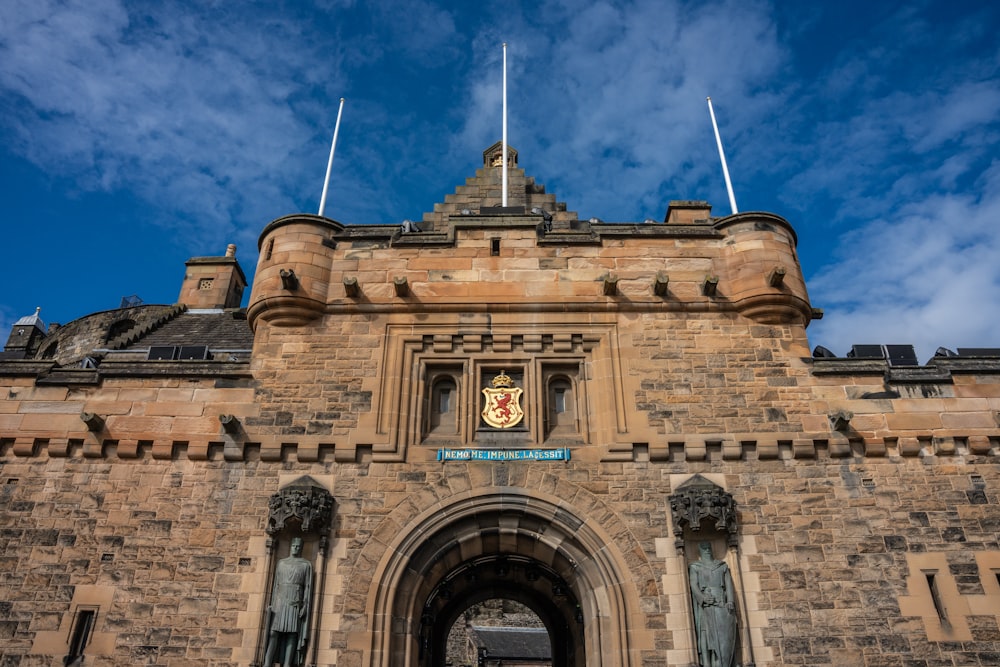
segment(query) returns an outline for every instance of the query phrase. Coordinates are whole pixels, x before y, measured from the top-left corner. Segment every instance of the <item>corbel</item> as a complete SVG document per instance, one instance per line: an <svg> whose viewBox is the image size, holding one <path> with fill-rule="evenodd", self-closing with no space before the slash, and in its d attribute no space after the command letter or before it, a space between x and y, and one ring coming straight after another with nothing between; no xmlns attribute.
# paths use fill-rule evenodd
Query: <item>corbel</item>
<svg viewBox="0 0 1000 667"><path fill-rule="evenodd" d="M716 276L706 276L703 283L702 288L703 295L708 296L715 296L717 293L719 278Z"/></svg>
<svg viewBox="0 0 1000 667"><path fill-rule="evenodd" d="M393 280L396 295L400 297L404 297L409 295L410 291L408 280L405 276L396 276Z"/></svg>
<svg viewBox="0 0 1000 667"><path fill-rule="evenodd" d="M355 298L359 297L361 292L357 277L345 277L343 281L345 292L348 297Z"/></svg>
<svg viewBox="0 0 1000 667"><path fill-rule="evenodd" d="M608 275L604 277L603 284L603 294L606 296L613 296L618 294L618 286L619 277Z"/></svg>
<svg viewBox="0 0 1000 667"><path fill-rule="evenodd" d="M654 280L653 287L655 295L663 297L668 295L669 278L665 271L658 271Z"/></svg>
<svg viewBox="0 0 1000 667"><path fill-rule="evenodd" d="M828 415L832 430L839 432L843 432L847 430L853 417L853 413L845 410L839 410Z"/></svg>
<svg viewBox="0 0 1000 667"><path fill-rule="evenodd" d="M770 287L778 288L782 286L783 284L786 273L786 269L782 266L776 266L768 275L768 283Z"/></svg>
<svg viewBox="0 0 1000 667"><path fill-rule="evenodd" d="M105 422L103 418L96 414L91 412L82 412L80 415L81 420L86 424L88 430L95 433L101 431L104 426Z"/></svg>
<svg viewBox="0 0 1000 667"><path fill-rule="evenodd" d="M279 272L282 288L286 290L293 291L297 289L299 285L299 280L292 269L281 269Z"/></svg>
<svg viewBox="0 0 1000 667"><path fill-rule="evenodd" d="M218 418L224 431L231 434L239 432L240 426L240 421L235 415L229 414L220 414Z"/></svg>

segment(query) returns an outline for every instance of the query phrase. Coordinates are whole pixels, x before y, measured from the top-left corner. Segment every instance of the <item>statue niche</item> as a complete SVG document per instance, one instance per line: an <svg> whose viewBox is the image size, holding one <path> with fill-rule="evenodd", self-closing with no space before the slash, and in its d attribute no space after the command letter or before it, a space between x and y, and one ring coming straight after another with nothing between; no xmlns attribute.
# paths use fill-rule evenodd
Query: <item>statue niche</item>
<svg viewBox="0 0 1000 667"><path fill-rule="evenodd" d="M669 498L675 543L679 556L687 562L688 588L690 595L692 627L697 664L701 667L737 667L740 663L750 667L754 664L751 655L743 656L746 661L741 663L742 646L749 650L749 635L739 622L739 608L737 591L741 584L739 573L730 569L737 563L738 527L736 504L732 495L699 474L679 486ZM723 551L723 559L715 559L713 544Z"/></svg>
<svg viewBox="0 0 1000 667"><path fill-rule="evenodd" d="M271 496L266 530L269 535L267 542L268 555L266 587L255 664L259 667L303 667L310 662L308 658L310 646L318 631L318 617L313 611L319 603L317 593L321 593L329 531L335 502L329 492L308 477L303 477ZM287 556L276 561L276 554L283 551L287 544Z"/></svg>

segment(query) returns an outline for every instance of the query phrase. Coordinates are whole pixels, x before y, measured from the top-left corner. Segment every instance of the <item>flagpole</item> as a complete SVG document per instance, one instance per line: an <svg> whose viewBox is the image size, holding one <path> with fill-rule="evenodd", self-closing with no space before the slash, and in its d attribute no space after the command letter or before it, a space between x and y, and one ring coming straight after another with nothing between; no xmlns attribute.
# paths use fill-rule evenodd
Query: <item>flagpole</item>
<svg viewBox="0 0 1000 667"><path fill-rule="evenodd" d="M503 42L503 67L502 104L502 206L507 208L508 202L508 166L507 162L508 158L507 139L507 64L506 60L507 48L507 44Z"/></svg>
<svg viewBox="0 0 1000 667"><path fill-rule="evenodd" d="M731 210L734 215L738 213L737 206L731 182L728 168L715 116L711 98L707 96L707 101L714 131L727 189Z"/></svg>
<svg viewBox="0 0 1000 667"><path fill-rule="evenodd" d="M319 210L318 215L323 217L330 178L341 118L344 105L344 98L340 98L339 108L329 156Z"/></svg>

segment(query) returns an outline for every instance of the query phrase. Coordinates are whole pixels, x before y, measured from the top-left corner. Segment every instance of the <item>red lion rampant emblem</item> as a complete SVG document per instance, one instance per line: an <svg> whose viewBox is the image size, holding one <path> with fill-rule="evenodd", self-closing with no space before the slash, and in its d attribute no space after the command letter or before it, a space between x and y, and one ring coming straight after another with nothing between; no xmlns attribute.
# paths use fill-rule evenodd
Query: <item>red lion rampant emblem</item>
<svg viewBox="0 0 1000 667"><path fill-rule="evenodd" d="M523 390L513 387L511 378L502 370L492 381L493 388L486 388L482 390L485 399L484 406L481 416L487 424L496 428L508 428L517 424L523 419L524 414L518 402Z"/></svg>

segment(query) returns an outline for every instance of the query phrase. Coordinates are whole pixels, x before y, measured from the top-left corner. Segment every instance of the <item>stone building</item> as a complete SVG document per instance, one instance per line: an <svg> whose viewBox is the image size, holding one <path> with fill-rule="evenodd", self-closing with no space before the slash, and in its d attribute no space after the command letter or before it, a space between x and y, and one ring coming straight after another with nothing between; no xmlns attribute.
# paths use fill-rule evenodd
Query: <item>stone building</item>
<svg viewBox="0 0 1000 667"><path fill-rule="evenodd" d="M469 633L478 659L476 664L486 667L551 667L551 654L548 643L547 631L543 628L512 628L492 626L472 626Z"/></svg>
<svg viewBox="0 0 1000 667"><path fill-rule="evenodd" d="M61 327L45 327L37 312L14 325L0 363L0 665L260 665L268 647L274 572L297 537L312 568L296 657L302 664L345 667L442 665L447 632L470 605L501 598L528 606L548 630L554 666L655 667L721 664L720 631L700 632L695 620L709 605L722 620L733 619L731 665L1000 665L1000 350L943 350L922 365L905 346L864 345L841 357L809 346L805 327L820 314L809 302L790 224L777 215L758 212L716 217L703 201L670 202L662 223L582 220L509 159L510 199L501 207L499 146L492 146L476 173L404 234L399 225L348 225L306 213L283 217L264 226L248 309L239 308L246 280L233 254L189 261L177 305L138 305L91 315ZM725 593L694 592L700 551Z"/></svg>

